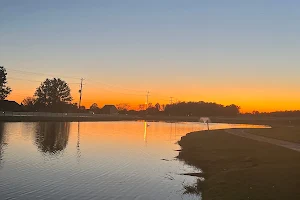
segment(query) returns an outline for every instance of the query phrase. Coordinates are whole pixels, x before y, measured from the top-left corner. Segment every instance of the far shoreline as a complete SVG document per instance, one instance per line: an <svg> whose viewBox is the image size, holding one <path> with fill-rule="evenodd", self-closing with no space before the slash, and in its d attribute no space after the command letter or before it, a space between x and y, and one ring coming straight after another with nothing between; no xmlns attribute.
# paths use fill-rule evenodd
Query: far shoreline
<svg viewBox="0 0 300 200"><path fill-rule="evenodd" d="M118 121L156 121L179 122L199 122L200 116L168 116L148 115L144 116L130 115L124 115L120 114L116 115L94 115L74 116L70 116L61 114L54 113L53 116L36 116L11 116L13 115L3 116L5 115L0 116L0 122L85 122ZM209 117L212 123L220 123L241 124L245 124L268 125L273 127L280 126L290 126L300 124L300 117L267 117L249 116L245 116L242 115L234 117L222 117L224 116L216 117Z"/></svg>

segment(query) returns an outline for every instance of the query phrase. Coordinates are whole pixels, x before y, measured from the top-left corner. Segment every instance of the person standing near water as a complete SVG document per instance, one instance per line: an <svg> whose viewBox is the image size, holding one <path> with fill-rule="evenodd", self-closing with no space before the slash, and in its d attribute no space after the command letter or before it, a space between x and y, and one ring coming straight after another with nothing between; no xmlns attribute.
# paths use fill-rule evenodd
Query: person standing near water
<svg viewBox="0 0 300 200"><path fill-rule="evenodd" d="M207 125L207 129L210 130L209 127L209 121L207 119L206 123Z"/></svg>
<svg viewBox="0 0 300 200"><path fill-rule="evenodd" d="M206 123L208 131L209 129L210 131L209 126L210 118L206 117L200 117L199 121L203 123L204 125Z"/></svg>

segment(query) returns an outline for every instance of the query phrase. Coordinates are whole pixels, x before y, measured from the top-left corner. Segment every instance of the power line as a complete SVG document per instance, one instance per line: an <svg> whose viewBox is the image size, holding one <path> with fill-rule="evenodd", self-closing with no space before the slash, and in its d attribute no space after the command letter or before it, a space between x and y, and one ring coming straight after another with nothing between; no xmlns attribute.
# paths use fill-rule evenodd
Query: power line
<svg viewBox="0 0 300 200"><path fill-rule="evenodd" d="M85 81L92 83L98 83L97 87L99 85L102 89L113 92L113 93L117 93L125 95L144 96L144 91L129 88L125 88L121 86L105 83L101 81L96 81L89 79L85 79ZM52 74L43 73L28 71L16 69L9 68L5 68L9 71L13 71L18 73L27 74L31 74L47 76L55 77L59 76L63 78L67 78L79 80L80 79L81 81L80 83L67 83L70 85L73 84L79 85L80 84L80 98L82 98L82 86L87 84L83 84L81 79L77 77L73 76L64 76ZM39 82L41 83L42 81L35 80L31 80L20 78L12 77L8 77L8 79L9 79L34 82ZM157 97L163 97L156 100L162 100L167 102L169 97L155 93L150 93L153 95ZM146 96L147 102L147 106L149 103L149 91L147 91L147 98ZM175 97L171 97L170 99L170 103L172 104ZM111 88L119 88L123 90L123 91L118 91ZM125 91L124 90L130 91L134 91L134 93L123 92Z"/></svg>
<svg viewBox="0 0 300 200"><path fill-rule="evenodd" d="M128 93L120 92L115 90L107 89L109 88L105 88L101 87L105 90L110 91L115 93L119 93L125 95L130 95L141 96L145 96L141 94L136 94ZM9 77L8 80L10 79L23 81L36 82L41 83L44 81L33 80L18 78L13 77ZM74 83L76 82L72 83L68 82L68 85L81 85L81 83ZM82 86L85 85L87 84L83 84L82 82ZM79 91L80 93L80 90Z"/></svg>
<svg viewBox="0 0 300 200"><path fill-rule="evenodd" d="M173 104L173 98L175 97L170 97L170 104Z"/></svg>
<svg viewBox="0 0 300 200"><path fill-rule="evenodd" d="M64 76L51 74L36 72L22 70L9 68L5 68L9 71L12 71L22 73L31 74L47 76L55 77L59 76L63 78L78 79L78 80L82 79L77 77L71 76ZM95 81L90 79L85 79L85 81L97 83L99 83L103 85L106 85L108 87L113 87L123 89L121 90L135 91L139 93L140 93L144 92L141 90L137 90L133 89L125 88L124 87L110 84L99 81Z"/></svg>
<svg viewBox="0 0 300 200"><path fill-rule="evenodd" d="M94 82L92 83L97 83L105 85L109 87L112 87L119 88L123 90L134 91L139 93L143 93L145 91L128 88L125 88L121 86L115 85L110 84L102 82L103 81L96 81L89 79L84 79L87 81Z"/></svg>
<svg viewBox="0 0 300 200"><path fill-rule="evenodd" d="M149 93L151 92L147 91L146 98L146 110L148 108L149 102Z"/></svg>
<svg viewBox="0 0 300 200"><path fill-rule="evenodd" d="M33 82L37 82L41 83L44 81L33 80L18 78L12 77L8 77L8 81L10 79L17 80L26 81ZM74 83L70 82L72 83L68 82L67 84L69 85L72 84L79 84L81 83L77 83L73 82Z"/></svg>
<svg viewBox="0 0 300 200"><path fill-rule="evenodd" d="M144 94L136 93L128 93L115 90L107 88L106 86L98 85L97 86L102 88L102 89L116 93L119 93L125 95L129 95L140 96L144 96Z"/></svg>
<svg viewBox="0 0 300 200"><path fill-rule="evenodd" d="M27 73L31 74L53 76L53 73L52 75L50 74L40 73L32 72L21 70L12 69L8 68L9 70L23 73ZM144 95L138 94L132 94L121 92L119 92L115 90L111 90L107 88L103 88L106 90L126 95L131 95L142 96ZM43 81L30 80L26 79L16 78L13 77L8 79L20 80L34 82L40 82L40 83ZM102 82L94 81L89 80L89 81L97 83L97 82L111 87L119 87L117 86L113 86ZM64 78L69 78L78 79L77 77L65 76L60 76ZM81 83L68 83L69 85L72 84L83 84ZM128 89L126 90L130 90L132 89Z"/></svg>
<svg viewBox="0 0 300 200"><path fill-rule="evenodd" d="M63 78L77 79L81 79L80 78L71 76L64 76L52 74L41 73L39 72L34 72L22 70L7 68L5 68L9 71L12 71L17 72L29 74L41 75L46 76L56 77L59 76Z"/></svg>
<svg viewBox="0 0 300 200"><path fill-rule="evenodd" d="M19 80L32 82L39 82L41 81L34 80L30 80L19 78L9 77L6 79L10 80L8 79Z"/></svg>
<svg viewBox="0 0 300 200"><path fill-rule="evenodd" d="M155 93L152 92L153 95L155 96L159 96L160 97L169 99L169 96L159 95L161 94ZM169 100L168 99L168 101L169 101Z"/></svg>

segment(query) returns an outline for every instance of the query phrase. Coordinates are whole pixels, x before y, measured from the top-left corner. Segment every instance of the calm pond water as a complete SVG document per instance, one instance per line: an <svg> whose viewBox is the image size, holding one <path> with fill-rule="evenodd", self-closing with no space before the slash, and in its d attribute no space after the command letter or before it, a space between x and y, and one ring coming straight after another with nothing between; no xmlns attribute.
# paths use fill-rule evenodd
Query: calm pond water
<svg viewBox="0 0 300 200"><path fill-rule="evenodd" d="M197 123L133 122L85 122L57 123L49 122L45 123L38 122L34 123L0 123L0 199L112 199L123 199L127 200L140 199L144 200L151 199L155 200L166 199L199 199L200 197L184 195L183 184L193 183L195 178L179 174L199 171L175 159L178 154L176 150L180 148L176 143L181 137L189 132L206 129L205 125ZM210 128L214 129L236 127L253 127L247 125L211 124Z"/></svg>

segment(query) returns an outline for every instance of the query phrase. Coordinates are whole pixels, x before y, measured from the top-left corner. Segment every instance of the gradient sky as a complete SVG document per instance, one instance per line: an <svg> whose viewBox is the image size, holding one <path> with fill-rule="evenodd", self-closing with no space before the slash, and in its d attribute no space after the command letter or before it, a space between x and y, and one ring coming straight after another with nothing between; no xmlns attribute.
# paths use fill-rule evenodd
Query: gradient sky
<svg viewBox="0 0 300 200"><path fill-rule="evenodd" d="M114 0L98 1L58 0L45 1L31 0L0 0L0 65L6 66L8 73L8 84L12 87L13 91L9 98L20 102L25 96L32 96L36 87L47 77L55 76L61 77L70 84L75 102L78 100L79 78L84 77L83 103L87 106L94 102L100 105L114 103L130 103L134 106L145 103L146 90L150 91L150 102L168 103L170 95L181 101L209 101L224 104L236 104L241 106L243 111L259 110L264 111L300 109L300 59L299 55L300 49L300 1L282 0L250 0L246 1L201 0L193 1L159 0L138 0L132 1Z"/></svg>

